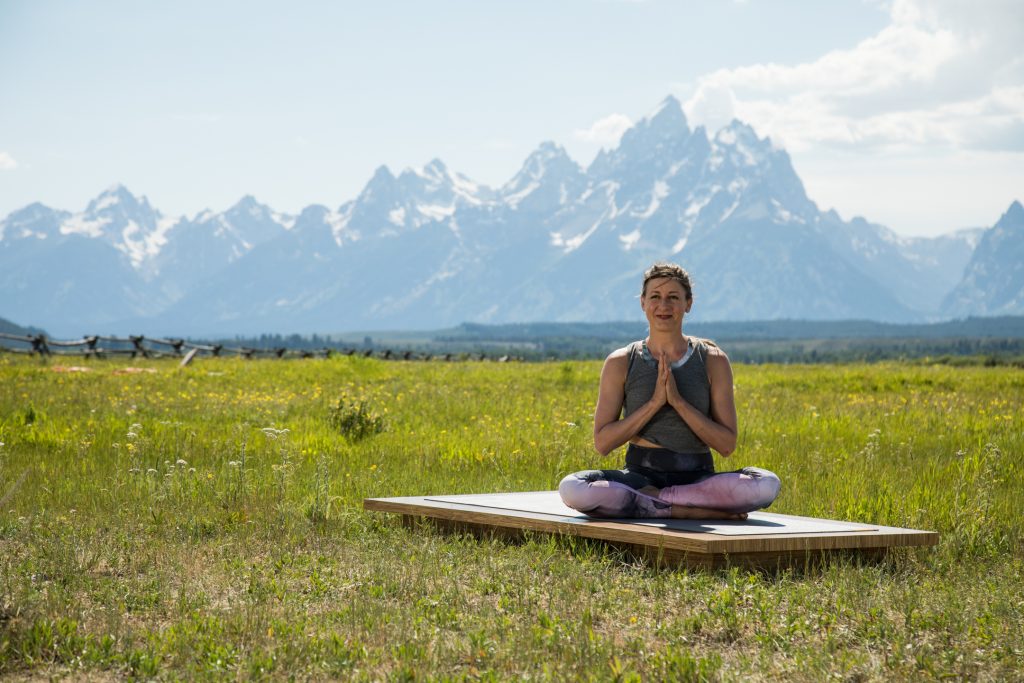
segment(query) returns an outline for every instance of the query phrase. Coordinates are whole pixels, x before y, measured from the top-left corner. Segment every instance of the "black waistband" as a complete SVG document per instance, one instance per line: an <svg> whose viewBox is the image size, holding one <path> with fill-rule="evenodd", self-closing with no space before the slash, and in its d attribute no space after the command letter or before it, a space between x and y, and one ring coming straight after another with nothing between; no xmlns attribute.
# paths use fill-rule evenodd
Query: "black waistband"
<svg viewBox="0 0 1024 683"><path fill-rule="evenodd" d="M686 472L714 472L714 465L713 458L710 452L702 453L680 453L663 448L652 448L629 444L626 455L626 468L638 468L667 473Z"/></svg>

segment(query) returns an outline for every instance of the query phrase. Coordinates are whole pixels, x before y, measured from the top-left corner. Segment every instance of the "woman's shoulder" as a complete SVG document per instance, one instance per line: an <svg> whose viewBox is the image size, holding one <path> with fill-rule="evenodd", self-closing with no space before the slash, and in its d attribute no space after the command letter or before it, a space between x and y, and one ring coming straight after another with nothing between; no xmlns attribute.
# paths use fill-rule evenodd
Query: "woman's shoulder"
<svg viewBox="0 0 1024 683"><path fill-rule="evenodd" d="M725 351L712 340L703 338L693 337L695 349L700 351L700 354L706 363L729 363L728 357Z"/></svg>
<svg viewBox="0 0 1024 683"><path fill-rule="evenodd" d="M641 340L626 345L613 351L608 355L606 360L611 360L617 358L627 358L637 353L641 352L644 342Z"/></svg>
<svg viewBox="0 0 1024 683"><path fill-rule="evenodd" d="M641 351L643 341L637 341L612 351L607 357L605 361L606 366L612 368L625 370L629 367L633 358Z"/></svg>
<svg viewBox="0 0 1024 683"><path fill-rule="evenodd" d="M709 340L704 340L709 343L705 344L704 364L708 377L713 385L719 380L723 380L731 386L732 382L731 377L732 372L731 368L731 364L726 352L713 342Z"/></svg>

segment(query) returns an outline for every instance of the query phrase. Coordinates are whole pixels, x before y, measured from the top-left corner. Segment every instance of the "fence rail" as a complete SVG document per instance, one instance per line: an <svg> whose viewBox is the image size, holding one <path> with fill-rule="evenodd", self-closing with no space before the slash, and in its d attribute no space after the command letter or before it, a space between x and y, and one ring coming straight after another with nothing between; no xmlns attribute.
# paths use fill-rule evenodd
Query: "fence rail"
<svg viewBox="0 0 1024 683"><path fill-rule="evenodd" d="M372 357L387 360L438 360L445 361L468 360L490 360L501 362L520 359L506 355L492 356L482 353L456 353L434 354L406 350L341 348L323 347L319 349L297 349L280 346L272 348L234 347L221 344L204 344L178 339L149 338L139 334L122 337L93 335L77 340L55 340L42 335L19 335L0 332L0 353L29 354L43 357L72 356L103 358L115 356L128 356L135 358L179 357L189 361L197 356L222 357L233 356L247 358L327 358L336 355Z"/></svg>

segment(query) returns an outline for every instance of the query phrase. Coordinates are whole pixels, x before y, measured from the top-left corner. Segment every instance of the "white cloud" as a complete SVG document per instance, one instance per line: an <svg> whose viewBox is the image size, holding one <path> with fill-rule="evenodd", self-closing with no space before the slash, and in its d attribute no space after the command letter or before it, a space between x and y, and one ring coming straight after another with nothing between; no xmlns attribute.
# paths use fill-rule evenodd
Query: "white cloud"
<svg viewBox="0 0 1024 683"><path fill-rule="evenodd" d="M589 129L579 129L574 132L574 137L582 141L611 146L617 144L623 133L631 127L632 121L625 115L616 113L603 118L593 123Z"/></svg>
<svg viewBox="0 0 1024 683"><path fill-rule="evenodd" d="M8 153L0 151L0 170L11 170L16 169L18 165L14 158L9 155Z"/></svg>
<svg viewBox="0 0 1024 683"><path fill-rule="evenodd" d="M714 130L735 116L785 144L793 152L826 146L865 150L926 146L953 149L1024 149L1024 4L1015 0L991 0L985 3L965 3L954 0L894 0L890 8L891 24L851 49L831 51L812 62L793 65L757 64L731 69L721 69L701 77L693 94L684 106L690 120Z"/></svg>
<svg viewBox="0 0 1024 683"><path fill-rule="evenodd" d="M701 82L692 98L687 104L688 119L704 125L712 131L716 130L728 124L736 115L736 100L732 89L725 85L719 84L710 79Z"/></svg>

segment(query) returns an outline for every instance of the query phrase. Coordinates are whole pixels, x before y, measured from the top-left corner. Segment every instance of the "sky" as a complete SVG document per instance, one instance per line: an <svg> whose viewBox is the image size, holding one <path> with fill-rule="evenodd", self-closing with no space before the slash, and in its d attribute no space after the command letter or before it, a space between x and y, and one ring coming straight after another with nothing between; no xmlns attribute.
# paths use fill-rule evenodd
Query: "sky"
<svg viewBox="0 0 1024 683"><path fill-rule="evenodd" d="M294 213L313 203L336 207L356 196L381 164L396 172L438 159L477 182L498 187L513 177L529 154L543 141L553 140L584 166L669 95L679 98L690 123L713 131L737 117L788 151L812 201L849 219L859 215L910 237L992 225L1015 199L1024 200L1024 3L1017 0L606 0L260 1L0 0L0 217L35 201L76 212L110 185L122 183L167 215L193 215L205 209L224 210L249 193L278 211Z"/></svg>

